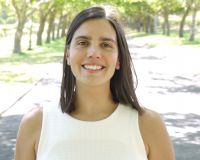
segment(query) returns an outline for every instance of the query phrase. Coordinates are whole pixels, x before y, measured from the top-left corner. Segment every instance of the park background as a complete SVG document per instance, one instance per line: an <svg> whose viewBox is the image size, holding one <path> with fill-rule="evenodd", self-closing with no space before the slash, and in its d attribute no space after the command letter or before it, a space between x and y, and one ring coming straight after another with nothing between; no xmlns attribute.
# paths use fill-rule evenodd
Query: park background
<svg viewBox="0 0 200 160"><path fill-rule="evenodd" d="M136 71L138 76L138 81L137 94L141 104L158 112L162 115L174 145L177 160L199 160L200 152L200 104L199 100L200 92L200 28L200 0L113 0L108 2L101 0L0 0L0 160L12 160L15 147L16 136L19 124L23 114L32 108L38 105L55 105L59 99L59 90L61 78L63 53L64 51L65 35L70 22L76 13L85 8L92 6L101 4L110 4L114 6L118 9L121 22L125 31ZM112 8L107 5L108 11Z"/></svg>

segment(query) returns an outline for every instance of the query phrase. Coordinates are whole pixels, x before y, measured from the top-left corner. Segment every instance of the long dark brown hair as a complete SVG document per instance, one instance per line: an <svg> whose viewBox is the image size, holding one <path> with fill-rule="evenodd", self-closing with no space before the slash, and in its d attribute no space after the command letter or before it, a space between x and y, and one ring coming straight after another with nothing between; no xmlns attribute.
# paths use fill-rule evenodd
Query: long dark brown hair
<svg viewBox="0 0 200 160"><path fill-rule="evenodd" d="M114 102L132 106L132 108L136 109L141 114L143 110L138 101L135 92L136 82L137 84L137 77L133 65L127 42L125 36L124 32L121 26L117 20L113 15L114 14L107 15L105 9L101 7L92 7L81 12L74 18L69 27L66 38L65 52L63 62L63 74L61 86L61 94L60 101L61 109L63 113L70 113L75 110L74 101L76 81L74 76L69 65L67 65L67 50L70 45L72 39L74 34L80 25L86 21L92 19L105 19L112 25L115 30L117 38L118 47L119 55L120 69L115 71L114 75L111 79L110 88L112 96ZM135 76L135 82L133 77L133 73Z"/></svg>

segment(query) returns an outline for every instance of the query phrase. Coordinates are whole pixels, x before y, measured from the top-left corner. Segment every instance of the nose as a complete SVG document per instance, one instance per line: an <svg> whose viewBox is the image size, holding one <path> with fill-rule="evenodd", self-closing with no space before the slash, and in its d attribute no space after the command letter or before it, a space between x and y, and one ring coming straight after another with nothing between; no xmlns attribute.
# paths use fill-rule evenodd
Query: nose
<svg viewBox="0 0 200 160"><path fill-rule="evenodd" d="M94 45L92 45L88 48L87 53L87 57L90 58L97 58L97 59L101 58L100 48L99 50L98 46Z"/></svg>

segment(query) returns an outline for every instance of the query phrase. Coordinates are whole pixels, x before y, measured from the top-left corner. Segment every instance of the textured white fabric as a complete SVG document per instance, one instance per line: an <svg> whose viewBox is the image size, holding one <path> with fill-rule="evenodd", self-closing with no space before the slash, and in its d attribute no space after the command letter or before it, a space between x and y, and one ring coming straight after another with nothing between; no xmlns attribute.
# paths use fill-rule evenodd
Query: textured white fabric
<svg viewBox="0 0 200 160"><path fill-rule="evenodd" d="M138 122L138 112L130 107L120 104L119 104L115 111L111 115L105 119L97 121L82 121L74 118L67 114L63 114L58 106L56 107L43 107L43 120L37 155L37 160L147 160L145 148L140 132Z"/></svg>

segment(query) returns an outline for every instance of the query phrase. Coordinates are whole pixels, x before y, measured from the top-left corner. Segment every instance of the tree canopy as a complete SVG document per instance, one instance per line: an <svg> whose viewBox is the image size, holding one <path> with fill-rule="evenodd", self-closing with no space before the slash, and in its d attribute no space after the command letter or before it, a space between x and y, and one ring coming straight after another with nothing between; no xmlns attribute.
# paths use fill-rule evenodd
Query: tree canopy
<svg viewBox="0 0 200 160"><path fill-rule="evenodd" d="M43 32L46 31L47 33L46 42L49 43L53 39L58 38L64 36L66 30L69 23L71 19L76 13L85 8L95 5L106 4L104 0L0 0L0 24L8 24L6 23L16 24L16 29L14 42L14 46L13 53L21 53L21 39L24 33L24 28L28 20L32 19L34 23L38 25L37 38L37 45L42 45L43 37ZM119 9L122 16L123 21L129 25L129 26L138 31L143 31L147 33L156 33L156 27L159 16L162 20L162 24L163 34L170 35L170 21L169 17L173 14L178 14L182 17L180 21L179 37L183 36L185 20L189 14L193 17L190 29L191 29L191 40L194 40L196 19L197 12L200 10L200 0L167 0L163 1L159 0L113 0L108 3L115 6ZM47 30L44 29L46 25Z"/></svg>

